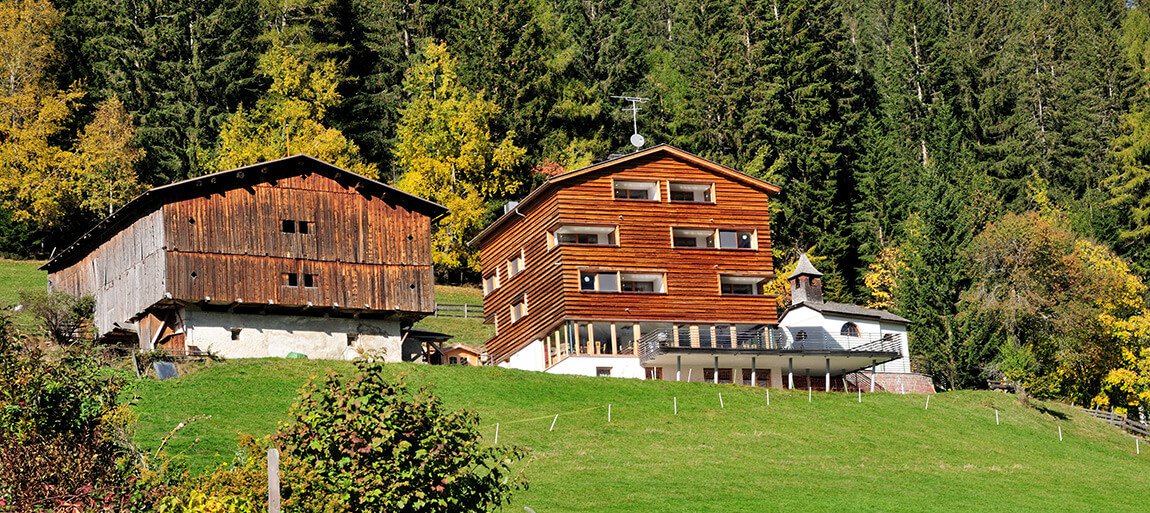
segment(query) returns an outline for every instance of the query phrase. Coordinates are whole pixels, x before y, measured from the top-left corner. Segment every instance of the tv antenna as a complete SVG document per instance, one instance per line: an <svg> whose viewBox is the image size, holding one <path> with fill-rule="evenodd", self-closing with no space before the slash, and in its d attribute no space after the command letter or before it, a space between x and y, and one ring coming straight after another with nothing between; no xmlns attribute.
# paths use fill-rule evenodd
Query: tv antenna
<svg viewBox="0 0 1150 513"><path fill-rule="evenodd" d="M630 143L637 148L642 148L646 141L644 137L638 133L637 126L637 114L640 109L639 104L647 102L649 98L625 96L611 96L611 98L620 99L631 102L631 107L622 110L632 112L633 128L633 134L630 138Z"/></svg>

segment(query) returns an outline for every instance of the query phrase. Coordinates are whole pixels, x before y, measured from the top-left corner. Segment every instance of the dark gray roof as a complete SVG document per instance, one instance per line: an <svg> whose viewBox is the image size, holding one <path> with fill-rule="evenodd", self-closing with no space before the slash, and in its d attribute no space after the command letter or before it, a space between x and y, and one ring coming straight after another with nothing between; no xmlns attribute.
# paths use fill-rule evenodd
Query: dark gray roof
<svg viewBox="0 0 1150 513"><path fill-rule="evenodd" d="M795 269L788 278L789 279L794 278L801 275L822 276L822 273L817 270L813 265L805 253L801 255L801 256Z"/></svg>
<svg viewBox="0 0 1150 513"><path fill-rule="evenodd" d="M852 317L877 318L886 321L905 324L909 324L910 321L900 316L883 310L873 309L851 304L832 302L804 302L788 307L787 312L805 306L823 314L834 314Z"/></svg>

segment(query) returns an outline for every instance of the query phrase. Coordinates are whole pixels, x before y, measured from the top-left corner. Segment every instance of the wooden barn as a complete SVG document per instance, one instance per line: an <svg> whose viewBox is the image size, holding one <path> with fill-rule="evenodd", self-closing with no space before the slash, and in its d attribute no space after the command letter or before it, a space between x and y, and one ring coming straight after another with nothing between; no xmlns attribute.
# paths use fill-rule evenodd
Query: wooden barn
<svg viewBox="0 0 1150 513"><path fill-rule="evenodd" d="M127 204L46 263L50 290L96 296L95 328L104 340L131 340L144 349L163 348L173 352L208 351L227 357L265 357L301 353L313 358L343 359L367 352L393 361L414 359L422 353L421 342L404 337L414 322L435 311L430 235L431 223L447 211L442 206L303 154L179 182L150 190Z"/></svg>
<svg viewBox="0 0 1150 513"><path fill-rule="evenodd" d="M471 241L479 247L483 274L485 315L497 333L485 346L492 363L518 368L570 374L743 383L759 385L794 386L794 375L825 378L819 381L829 388L832 374L837 377L901 357L895 344L882 339L797 340L779 327L777 299L765 293L764 284L775 277L768 206L779 187L670 146L661 145L549 178Z"/></svg>

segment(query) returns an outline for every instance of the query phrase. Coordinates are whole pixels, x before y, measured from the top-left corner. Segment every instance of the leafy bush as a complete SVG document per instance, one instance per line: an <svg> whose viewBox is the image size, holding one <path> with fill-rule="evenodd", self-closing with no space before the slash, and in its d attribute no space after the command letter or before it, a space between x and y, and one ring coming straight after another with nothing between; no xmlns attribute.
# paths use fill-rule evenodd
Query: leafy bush
<svg viewBox="0 0 1150 513"><path fill-rule="evenodd" d="M118 403L118 396L126 381L122 374L103 365L90 347L73 346L50 353L23 345L7 334L0 332L0 500L12 511L67 510L125 510L149 500L147 493L138 492L138 475L134 470L135 457L128 443L128 430L134 418L126 406Z"/></svg>
<svg viewBox="0 0 1150 513"><path fill-rule="evenodd" d="M512 473L512 465L526 454L524 449L513 447L491 447L484 444L478 430L478 416L468 411L448 412L425 386L413 393L402 379L393 382L384 375L382 363L358 362L359 371L345 382L332 373L321 383L310 382L290 414L291 419L273 440L285 454L283 485L286 510L313 511L471 512L489 510L509 502L512 491L525 488L527 484Z"/></svg>
<svg viewBox="0 0 1150 513"><path fill-rule="evenodd" d="M69 345L83 340L87 338L82 331L86 324L91 321L95 307L95 299L92 295L76 296L61 292L48 293L43 291L29 292L20 292L20 300L31 314L39 321L52 341L60 345Z"/></svg>

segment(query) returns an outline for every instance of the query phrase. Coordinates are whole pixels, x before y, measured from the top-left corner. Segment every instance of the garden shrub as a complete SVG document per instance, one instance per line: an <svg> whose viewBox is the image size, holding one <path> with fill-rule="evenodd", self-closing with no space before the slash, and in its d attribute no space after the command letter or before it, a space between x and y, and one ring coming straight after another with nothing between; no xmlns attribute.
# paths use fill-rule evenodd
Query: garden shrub
<svg viewBox="0 0 1150 513"><path fill-rule="evenodd" d="M486 446L478 430L478 416L471 411L447 411L425 386L413 392L400 377L396 382L385 376L383 364L360 361L357 373L345 380L333 373L320 383L309 382L273 441L284 454L282 484L285 510L302 511L484 512L506 504L515 490L526 488L526 482L513 472L513 465L527 453L523 448Z"/></svg>
<svg viewBox="0 0 1150 513"><path fill-rule="evenodd" d="M95 307L95 299L92 295L76 296L62 292L24 291L20 293L20 301L29 312L36 318L52 341L59 345L69 345L90 338L83 332L86 325L91 321Z"/></svg>

